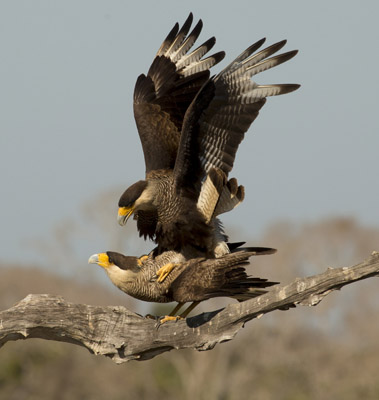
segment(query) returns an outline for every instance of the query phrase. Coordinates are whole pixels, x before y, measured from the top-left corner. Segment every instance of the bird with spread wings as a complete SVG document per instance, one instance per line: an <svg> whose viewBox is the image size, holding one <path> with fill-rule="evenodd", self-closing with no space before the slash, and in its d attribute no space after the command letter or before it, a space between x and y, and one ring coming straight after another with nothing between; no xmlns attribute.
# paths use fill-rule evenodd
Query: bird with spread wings
<svg viewBox="0 0 379 400"><path fill-rule="evenodd" d="M210 259L227 254L226 237L216 216L233 208L243 199L243 189L234 178L228 180L228 175L232 169L237 150L245 134L265 103L267 97L289 93L297 89L299 84L278 84L260 85L251 79L254 75L288 61L297 54L297 50L275 55L286 43L285 39L259 51L265 40L261 39L249 47L220 72L210 78L210 68L222 60L225 54L220 52L204 58L216 42L213 37L191 52L203 26L200 20L188 35L194 17L190 14L180 30L177 23L161 45L147 74L138 76L134 93L134 115L143 150L146 167L146 178L130 186L122 195L119 201L118 221L123 226L133 213L140 236L149 237L157 243L157 255L169 250L179 252L187 258L204 256Z"/></svg>

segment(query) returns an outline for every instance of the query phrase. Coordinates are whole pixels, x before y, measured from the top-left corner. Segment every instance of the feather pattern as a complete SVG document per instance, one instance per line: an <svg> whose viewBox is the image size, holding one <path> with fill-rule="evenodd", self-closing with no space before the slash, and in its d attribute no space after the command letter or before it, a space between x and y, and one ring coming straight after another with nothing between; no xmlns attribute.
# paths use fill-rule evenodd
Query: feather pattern
<svg viewBox="0 0 379 400"><path fill-rule="evenodd" d="M223 59L225 53L219 52L202 60L202 57L211 50L215 43L215 38L211 38L192 52L190 50L200 34L203 25L201 19L195 26L192 31L188 34L194 18L191 12L180 30L178 23L174 26L160 47L147 74L138 76L134 92L134 114L144 154L147 173L153 170L173 168L177 153L184 114L201 87L209 77L209 69Z"/></svg>
<svg viewBox="0 0 379 400"><path fill-rule="evenodd" d="M239 244L233 251L217 259L194 258L186 261L181 253L169 251L153 258L152 252L141 266L137 267L137 258L113 252L107 252L111 265L105 269L112 282L122 291L140 300L162 303L176 301L181 303L193 301L202 301L214 297L231 297L241 301L267 292L263 289L277 283L264 279L247 276L245 268L250 257L255 256L275 253L275 249L254 247L238 248ZM159 268L169 263L175 264L174 268L162 283L156 281L156 273Z"/></svg>
<svg viewBox="0 0 379 400"><path fill-rule="evenodd" d="M286 45L286 39L257 52L266 39L262 39L249 47L218 74L209 79L199 92L186 112L174 172L178 186L199 192L203 181L208 173L212 168L218 168L227 175L232 170L237 150L245 134L265 103L266 97L288 93L297 89L300 85L292 84L259 85L251 79L255 75L287 61L296 55L297 51L291 51L278 55L273 55ZM197 173L193 174L194 168L198 169Z"/></svg>
<svg viewBox="0 0 379 400"><path fill-rule="evenodd" d="M157 255L169 250L182 251L185 247L195 251L195 256L218 257L226 253L226 237L216 216L231 210L243 200L245 190L232 179L228 180L228 174L232 170L237 150L247 131L266 101L266 97L287 93L295 90L300 86L293 84L260 84L251 79L256 75L291 59L298 51L292 51L277 55L286 43L285 39L261 50L265 39L260 40L250 46L219 73L211 78L209 69L224 58L224 51L207 56L215 43L213 36L192 51L202 29L201 19L190 32L193 17L191 13L181 28L176 23L161 45L146 75L140 75L137 80L134 95L134 114L144 153L146 168L145 187L129 187L120 198L119 223L125 224L130 213L134 213L140 235L153 239L158 245ZM216 179L206 179L212 177L212 171L218 171L223 177L222 184Z"/></svg>

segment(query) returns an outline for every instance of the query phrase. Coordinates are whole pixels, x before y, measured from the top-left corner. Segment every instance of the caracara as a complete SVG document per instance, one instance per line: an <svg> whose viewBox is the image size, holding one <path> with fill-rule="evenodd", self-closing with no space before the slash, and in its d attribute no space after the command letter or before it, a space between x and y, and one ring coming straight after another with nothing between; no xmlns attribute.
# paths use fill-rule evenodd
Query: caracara
<svg viewBox="0 0 379 400"><path fill-rule="evenodd" d="M218 256L214 251L223 236L215 216L226 210L222 207L217 208L222 198L234 197L234 206L243 199L243 188L238 186L236 181L228 180L228 174L232 169L237 149L245 134L265 103L266 97L289 93L297 89L299 84L287 84L260 85L250 79L255 75L289 60L296 55L297 50L275 55L285 44L285 40L258 51L266 39L260 40L248 48L219 73L211 77L209 69L223 59L224 53L220 52L206 58L202 58L214 45L215 39L211 38L195 50L189 51L200 34L202 26L201 19L189 35L193 17L191 13L181 29L177 23L163 42L147 74L138 76L134 93L134 114L144 154L146 169L146 178L129 187L122 195L119 201L118 221L123 226L132 213L136 219L140 236L152 238L158 245L158 254L168 250L183 252L184 247L193 249L191 256L195 255L210 258ZM213 187L215 179L222 186L215 190L218 194L205 214L202 208L209 200L204 192Z"/></svg>
<svg viewBox="0 0 379 400"><path fill-rule="evenodd" d="M248 276L244 267L248 264L249 257L257 255L272 254L277 250L269 248L249 247L246 248L232 248L230 253L215 259L195 258L185 261L180 253L169 251L155 257L151 255L140 258L124 255L110 251L105 253L95 254L89 258L89 263L94 263L103 267L113 284L126 293L135 298L146 301L163 303L175 301L179 303L169 315L173 318L185 302L194 302L179 316L184 319L192 309L200 302L215 297L228 297L243 301L267 293L264 289L277 283L258 278ZM177 265L163 282L157 279L157 272L161 267L171 263Z"/></svg>

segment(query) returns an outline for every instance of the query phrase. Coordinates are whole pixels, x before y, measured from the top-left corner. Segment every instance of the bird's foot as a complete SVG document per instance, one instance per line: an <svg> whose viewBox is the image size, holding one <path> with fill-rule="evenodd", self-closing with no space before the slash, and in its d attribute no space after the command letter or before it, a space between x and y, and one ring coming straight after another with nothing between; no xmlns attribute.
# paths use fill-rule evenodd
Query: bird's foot
<svg viewBox="0 0 379 400"><path fill-rule="evenodd" d="M177 322L179 320L183 320L184 318L180 316L172 316L169 315L159 318L156 324L156 329L159 329L160 326L169 321L173 321Z"/></svg>
<svg viewBox="0 0 379 400"><path fill-rule="evenodd" d="M149 256L147 255L142 255L142 256L138 258L137 262L139 266L142 266L146 260L147 260Z"/></svg>
<svg viewBox="0 0 379 400"><path fill-rule="evenodd" d="M160 283L162 283L171 272L177 265L178 264L172 263L167 263L156 272L156 276L158 277L157 281Z"/></svg>

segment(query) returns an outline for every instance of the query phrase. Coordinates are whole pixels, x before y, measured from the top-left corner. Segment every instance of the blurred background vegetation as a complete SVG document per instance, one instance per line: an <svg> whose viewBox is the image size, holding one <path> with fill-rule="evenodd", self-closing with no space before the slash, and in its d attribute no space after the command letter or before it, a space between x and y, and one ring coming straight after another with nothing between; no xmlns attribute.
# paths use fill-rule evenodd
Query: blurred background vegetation
<svg viewBox="0 0 379 400"><path fill-rule="evenodd" d="M162 306L134 301L113 287L100 267L86 265L89 255L110 249L139 256L153 247L139 239L132 221L122 230L115 221L118 197L128 185L142 178L143 158L132 115L132 93L136 77L150 66L151 58L175 21L182 23L190 11L205 22L201 42L214 34L217 38L216 51L227 50L226 64L253 41L267 35L269 43L287 37L289 49L301 49L294 61L264 74L263 82L299 82L303 86L296 94L269 101L239 150L233 174L248 190L246 202L224 218L232 241L246 240L250 245L277 247L278 254L255 259L248 272L286 283L297 277L323 272L328 267L349 266L366 258L374 250L379 251L378 164L378 140L377 97L378 77L377 69L378 1L291 2L207 1L195 0L187 3L155 2L78 1L51 2L41 1L1 2L0 125L2 204L0 211L1 240L0 267L0 309L6 309L30 293L62 294L68 301L102 305L123 305L138 313L164 313ZM298 308L284 312L276 312L248 323L235 339L202 353L191 350L168 352L149 361L116 365L77 346L33 339L8 343L0 351L0 400L49 399L215 399L219 400L246 399L379 399L379 326L378 319L379 301L378 280L373 278L334 292L315 308ZM293 222L313 218L311 223L299 225L284 221L275 223L262 234L263 225L284 215ZM76 208L84 199L121 182L121 187L102 194L76 212ZM197 312L220 308L230 300L209 301L200 306ZM325 215L355 215L365 226L351 219L317 220ZM59 222L59 217L76 214Z"/></svg>
<svg viewBox="0 0 379 400"><path fill-rule="evenodd" d="M171 351L148 361L116 365L110 360L92 355L86 350L77 346L34 339L9 343L0 349L0 399L62 399L205 399L209 400L260 399L379 399L378 365L379 361L379 325L378 321L379 299L377 279L373 278L347 287L330 295L315 308L297 308L286 312L278 311L247 324L234 340L217 346L212 351L198 352L193 350ZM52 268L48 271L37 266L0 264L0 307L4 310L30 293L62 294L68 301L97 305L123 305L137 312L165 313L164 306L137 302L111 286L102 269L87 265L77 244L94 236L103 235L101 243L108 247L96 248L94 252L110 249L124 251L127 242L128 250L135 245L135 255L141 251L137 244L135 226L131 223L127 231L119 229L114 232L114 193L106 193L83 208L83 220L64 220L52 234L49 241L37 241L33 244L48 258ZM236 227L228 226L227 230L232 240L245 240L250 244L276 247L279 251L276 255L258 258L248 267L249 273L286 283L297 277L320 273L330 266L336 267L352 265L368 257L372 251L379 250L379 229L361 226L352 219L331 218L320 222L300 225L283 222L271 226L261 238L242 237ZM229 300L211 300L201 305L203 311L223 307Z"/></svg>

